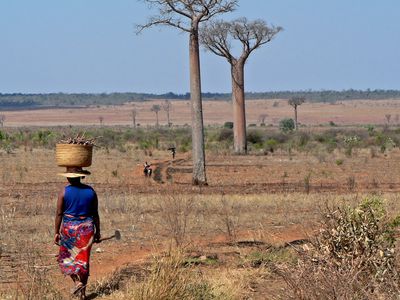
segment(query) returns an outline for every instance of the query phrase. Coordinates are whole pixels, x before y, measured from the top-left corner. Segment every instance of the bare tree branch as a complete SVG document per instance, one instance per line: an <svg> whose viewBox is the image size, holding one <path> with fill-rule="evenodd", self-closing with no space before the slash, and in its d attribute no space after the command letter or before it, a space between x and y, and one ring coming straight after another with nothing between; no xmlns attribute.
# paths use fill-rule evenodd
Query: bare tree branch
<svg viewBox="0 0 400 300"><path fill-rule="evenodd" d="M241 18L230 22L218 21L213 22L206 26L202 29L200 38L203 45L206 49L217 55L225 57L230 62L234 62L241 59L245 62L251 53L256 49L272 40L274 36L282 30L282 27L268 26L264 20L256 20L249 23L246 18ZM235 40L238 41L242 46L242 54L238 57L235 58L232 52L232 48L231 41Z"/></svg>
<svg viewBox="0 0 400 300"><path fill-rule="evenodd" d="M191 32L195 29L197 29L198 24L201 22L207 21L216 15L232 11L236 8L238 0L141 0L148 4L150 8L157 8L158 13L152 17L144 24L136 26L136 33L140 34L143 30L154 26L163 25L174 27L186 32Z"/></svg>

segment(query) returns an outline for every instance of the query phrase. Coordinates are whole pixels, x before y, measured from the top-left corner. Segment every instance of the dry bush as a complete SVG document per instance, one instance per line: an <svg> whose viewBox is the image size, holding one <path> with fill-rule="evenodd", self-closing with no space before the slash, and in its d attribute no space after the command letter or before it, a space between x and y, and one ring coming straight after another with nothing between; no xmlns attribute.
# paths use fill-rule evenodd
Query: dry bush
<svg viewBox="0 0 400 300"><path fill-rule="evenodd" d="M119 299L150 300L194 299L217 299L214 295L211 285L204 279L200 273L189 267L184 267L184 256L179 252L173 252L166 256L161 258L156 257L148 277L142 282L132 282L127 289L126 293L117 295Z"/></svg>
<svg viewBox="0 0 400 300"><path fill-rule="evenodd" d="M227 200L223 194L220 201L220 206L218 211L220 222L222 222L222 230L227 236L228 240L232 241L236 241L238 232L241 212L241 207L240 203L234 200Z"/></svg>
<svg viewBox="0 0 400 300"><path fill-rule="evenodd" d="M159 209L162 215L162 221L169 234L173 239L177 247L181 247L185 243L189 224L189 220L192 213L193 207L194 202L192 197L186 197L170 195L167 195L160 197Z"/></svg>
<svg viewBox="0 0 400 300"><path fill-rule="evenodd" d="M324 216L320 233L312 242L308 249L300 254L297 268L284 267L278 268L278 272L287 283L288 288L285 299L398 299L400 291L399 286L395 248L395 229L399 224L399 219L389 220L383 207L381 199L377 197L366 198L357 208L343 207L332 209L327 208L327 212Z"/></svg>

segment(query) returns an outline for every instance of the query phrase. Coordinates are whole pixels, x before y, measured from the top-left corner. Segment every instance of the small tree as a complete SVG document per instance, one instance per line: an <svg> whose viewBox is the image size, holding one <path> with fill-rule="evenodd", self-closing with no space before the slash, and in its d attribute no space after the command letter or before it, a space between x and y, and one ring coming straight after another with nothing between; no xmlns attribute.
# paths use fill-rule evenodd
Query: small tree
<svg viewBox="0 0 400 300"><path fill-rule="evenodd" d="M265 125L265 122L268 116L268 114L260 114L259 117L260 123L263 125Z"/></svg>
<svg viewBox="0 0 400 300"><path fill-rule="evenodd" d="M159 127L159 121L158 114L161 109L160 105L156 104L152 106L151 111L155 113L156 115L156 127Z"/></svg>
<svg viewBox="0 0 400 300"><path fill-rule="evenodd" d="M201 41L206 49L219 56L226 58L231 67L232 93L232 97L234 124L234 151L238 154L247 154L246 128L244 74L244 67L250 54L255 50L265 44L271 41L276 34L283 29L280 27L268 26L264 20L257 20L250 22L245 18L240 18L231 22L219 21L213 22L203 28L201 36ZM234 56L233 51L232 42L238 42L242 51L239 56Z"/></svg>
<svg viewBox="0 0 400 300"><path fill-rule="evenodd" d="M0 127L3 127L4 125L5 119L6 119L5 115L0 115Z"/></svg>
<svg viewBox="0 0 400 300"><path fill-rule="evenodd" d="M303 97L292 97L292 98L288 100L288 104L294 108L295 120L294 118L295 126L295 130L298 130L298 115L297 110L298 106L299 106L305 102L305 98Z"/></svg>
<svg viewBox="0 0 400 300"><path fill-rule="evenodd" d="M390 125L390 123L392 115L390 114L385 114L385 118L388 126Z"/></svg>
<svg viewBox="0 0 400 300"><path fill-rule="evenodd" d="M104 117L103 116L99 116L99 121L101 127L103 125Z"/></svg>
<svg viewBox="0 0 400 300"><path fill-rule="evenodd" d="M134 129L135 127L136 129L136 121L137 113L137 109L134 107L131 112L132 120Z"/></svg>
<svg viewBox="0 0 400 300"><path fill-rule="evenodd" d="M167 117L168 127L171 127L170 116L170 111L172 106L171 101L167 100L166 99L162 106L163 109L166 113Z"/></svg>

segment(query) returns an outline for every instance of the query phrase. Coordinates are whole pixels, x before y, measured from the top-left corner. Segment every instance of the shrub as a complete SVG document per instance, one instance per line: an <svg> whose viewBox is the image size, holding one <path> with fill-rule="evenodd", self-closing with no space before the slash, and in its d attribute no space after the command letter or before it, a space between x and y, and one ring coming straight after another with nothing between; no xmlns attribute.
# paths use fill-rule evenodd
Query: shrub
<svg viewBox="0 0 400 300"><path fill-rule="evenodd" d="M266 150L272 153L276 150L278 143L275 139L271 138L272 139L268 139L265 143L265 150Z"/></svg>
<svg viewBox="0 0 400 300"><path fill-rule="evenodd" d="M305 249L300 255L297 268L281 268L279 272L285 280L288 286L288 299L397 299L398 293L398 276L395 258L395 230L400 224L400 218L388 219L382 200L378 197L368 197L355 208L347 206L332 208L327 207L323 216L320 233Z"/></svg>
<svg viewBox="0 0 400 300"><path fill-rule="evenodd" d="M219 133L217 140L220 142L225 141L232 141L233 139L233 130L228 128L223 128Z"/></svg>
<svg viewBox="0 0 400 300"><path fill-rule="evenodd" d="M286 133L291 132L295 129L295 124L293 119L289 118L284 118L286 119L282 119L279 123L279 128L282 132Z"/></svg>
<svg viewBox="0 0 400 300"><path fill-rule="evenodd" d="M224 128L233 129L234 125L234 123L229 121L227 122L225 122L223 126Z"/></svg>
<svg viewBox="0 0 400 300"><path fill-rule="evenodd" d="M249 130L247 134L247 142L254 144L262 144L263 142L263 137L261 132L256 130Z"/></svg>

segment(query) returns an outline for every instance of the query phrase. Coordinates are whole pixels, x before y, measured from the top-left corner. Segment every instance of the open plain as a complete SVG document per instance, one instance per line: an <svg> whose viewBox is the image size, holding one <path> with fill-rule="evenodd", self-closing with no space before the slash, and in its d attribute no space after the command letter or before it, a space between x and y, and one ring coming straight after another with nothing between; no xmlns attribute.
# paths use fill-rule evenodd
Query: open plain
<svg viewBox="0 0 400 300"><path fill-rule="evenodd" d="M114 125L132 125L132 111L134 107L137 112L136 122L143 126L154 125L156 121L155 113L151 111L151 107L156 104L162 105L165 101L155 100L140 102L118 106L97 106L77 108L65 108L10 111L1 112L6 117L5 125L14 127L23 126L57 126L80 125L99 125L101 120L101 124L109 126ZM305 103L299 109L299 123L306 125L322 125L332 122L339 125L383 124L387 122L385 115L391 114L391 121L395 124L400 122L399 116L400 112L400 101L395 100L375 100L339 101L335 103ZM248 124L261 124L261 118L266 115L264 123L277 125L282 118L293 117L293 109L288 105L286 100L246 100L246 116ZM232 121L231 103L227 101L217 101L209 100L203 102L204 122L208 125L220 125L227 121ZM189 101L171 101L171 118L170 122L174 125L181 125L190 124L190 108ZM159 120L162 125L167 123L165 111L159 111Z"/></svg>
<svg viewBox="0 0 400 300"><path fill-rule="evenodd" d="M400 152L398 147L382 152L364 148L354 149L350 157L343 149L314 152L289 151L278 149L272 153L253 152L246 156L235 156L226 151L207 150L207 171L209 186L194 188L191 184L191 152L179 152L174 160L168 151L161 149L142 149L132 146L123 150L100 148L95 150L92 174L84 180L94 187L99 196L103 235L112 234L117 228L123 234L120 241L108 241L94 246L88 299L120 299L129 295L130 286L141 283L151 271L154 257L163 257L178 247L185 254L182 263L212 286L213 295L219 294L221 299L284 299L285 280L273 271L276 264L293 263L296 251L293 245L309 239L319 231L322 212L326 206L347 204L354 205L370 194L380 196L391 216L399 210L400 170ZM63 178L55 175L63 169L56 167L53 149L20 147L9 153L0 152L0 195L1 199L0 220L0 268L0 295L6 299L24 298L41 299L41 295L49 295L48 299L67 299L71 285L59 272L56 261L57 247L52 244L54 212L57 193L65 184ZM144 178L142 164L145 160L152 163L154 174L153 178ZM379 113L370 113L371 118L382 113L378 105ZM48 122L40 119L36 119L39 125ZM111 112L115 108L103 109Z"/></svg>

